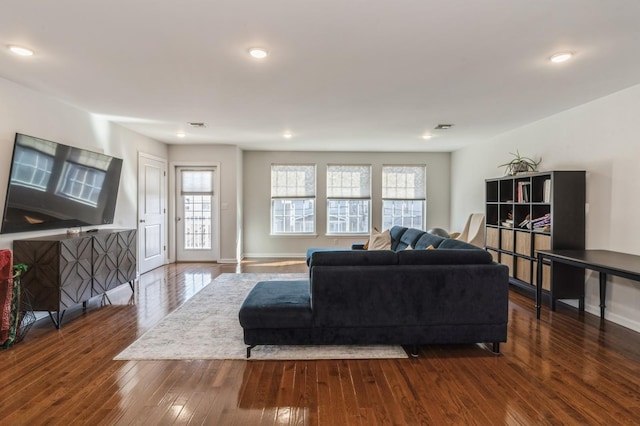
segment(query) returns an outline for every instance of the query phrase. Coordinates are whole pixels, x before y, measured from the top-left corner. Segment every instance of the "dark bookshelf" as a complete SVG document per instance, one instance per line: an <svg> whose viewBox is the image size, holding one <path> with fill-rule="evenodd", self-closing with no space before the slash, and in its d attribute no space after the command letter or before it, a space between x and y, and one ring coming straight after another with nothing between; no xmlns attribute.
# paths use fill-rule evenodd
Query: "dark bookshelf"
<svg viewBox="0 0 640 426"><path fill-rule="evenodd" d="M521 174L485 180L485 213L486 217L485 246L497 262L504 264L509 267L510 283L531 297L535 297L537 266L536 250L573 249L585 249L585 223L586 171L552 171ZM584 271L574 268L556 268L552 273L550 264L543 264L543 294L554 299L580 299L584 297ZM544 224L546 216L550 219L547 227L533 227L534 223Z"/></svg>

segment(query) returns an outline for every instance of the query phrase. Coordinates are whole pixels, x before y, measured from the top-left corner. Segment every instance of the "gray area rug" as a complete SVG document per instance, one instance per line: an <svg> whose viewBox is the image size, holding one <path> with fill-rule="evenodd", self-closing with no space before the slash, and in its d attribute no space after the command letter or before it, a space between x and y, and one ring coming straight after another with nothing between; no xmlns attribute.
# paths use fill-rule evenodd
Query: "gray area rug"
<svg viewBox="0 0 640 426"><path fill-rule="evenodd" d="M166 360L199 359L246 359L246 346L243 340L243 332L238 320L239 309L247 294L257 282L266 280L301 279L307 278L307 274L266 274L254 273L236 274L226 273L219 276L114 358L118 360ZM250 360L345 359L407 358L405 351L399 346L374 345L356 346L270 346L266 345L253 348Z"/></svg>

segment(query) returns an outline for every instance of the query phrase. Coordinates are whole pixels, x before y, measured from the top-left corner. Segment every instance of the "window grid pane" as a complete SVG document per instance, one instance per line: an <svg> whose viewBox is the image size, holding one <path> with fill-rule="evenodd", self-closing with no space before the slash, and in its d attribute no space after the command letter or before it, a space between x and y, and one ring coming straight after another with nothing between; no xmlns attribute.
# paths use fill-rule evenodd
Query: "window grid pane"
<svg viewBox="0 0 640 426"><path fill-rule="evenodd" d="M410 227L420 229L424 226L424 208L425 202L421 200L383 200L383 229L389 229L394 226Z"/></svg>
<svg viewBox="0 0 640 426"><path fill-rule="evenodd" d="M205 195L188 195L183 196L184 208L184 250L210 250L212 245L212 223L211 196Z"/></svg>
<svg viewBox="0 0 640 426"><path fill-rule="evenodd" d="M371 165L327 165L327 234L345 234L368 233L370 228L370 206L371 186L370 181Z"/></svg>
<svg viewBox="0 0 640 426"><path fill-rule="evenodd" d="M315 165L284 165L272 164L271 169L271 234L307 234L315 232Z"/></svg>
<svg viewBox="0 0 640 426"><path fill-rule="evenodd" d="M426 201L426 184L425 180L426 166L383 166L383 185L382 189L383 203L383 229L388 229L395 225L422 229L426 221L425 213Z"/></svg>
<svg viewBox="0 0 640 426"><path fill-rule="evenodd" d="M274 234L301 233L313 233L315 230L315 199L273 199L271 208L272 214L271 232Z"/></svg>
<svg viewBox="0 0 640 426"><path fill-rule="evenodd" d="M328 220L327 231L330 234L345 233L368 233L370 228L369 223L370 200L328 200Z"/></svg>

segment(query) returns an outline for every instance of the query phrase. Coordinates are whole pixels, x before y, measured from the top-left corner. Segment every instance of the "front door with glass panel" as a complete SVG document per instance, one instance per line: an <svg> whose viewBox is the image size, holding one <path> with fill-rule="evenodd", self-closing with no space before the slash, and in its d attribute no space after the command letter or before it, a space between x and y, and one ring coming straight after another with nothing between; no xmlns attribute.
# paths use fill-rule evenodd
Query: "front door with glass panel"
<svg viewBox="0 0 640 426"><path fill-rule="evenodd" d="M212 167L177 167L176 172L176 240L177 244L176 253L178 261L218 261L219 255L217 196L214 191L214 184L216 176L216 169Z"/></svg>

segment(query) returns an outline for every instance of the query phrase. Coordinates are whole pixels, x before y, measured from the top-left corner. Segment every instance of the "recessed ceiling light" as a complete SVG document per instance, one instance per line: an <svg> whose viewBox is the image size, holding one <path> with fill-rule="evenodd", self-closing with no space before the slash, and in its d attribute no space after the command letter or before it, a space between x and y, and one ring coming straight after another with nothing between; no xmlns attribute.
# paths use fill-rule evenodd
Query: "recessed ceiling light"
<svg viewBox="0 0 640 426"><path fill-rule="evenodd" d="M422 138L426 140L428 140L432 138L433 136L430 134L426 134L422 135Z"/></svg>
<svg viewBox="0 0 640 426"><path fill-rule="evenodd" d="M176 135L179 138L183 138L187 135L183 132L177 132Z"/></svg>
<svg viewBox="0 0 640 426"><path fill-rule="evenodd" d="M549 59L551 62L558 63L564 62L572 58L573 54L572 52L560 52L551 56Z"/></svg>
<svg viewBox="0 0 640 426"><path fill-rule="evenodd" d="M288 139L292 138L293 134L291 132L287 131L283 133L283 137L287 139Z"/></svg>
<svg viewBox="0 0 640 426"><path fill-rule="evenodd" d="M269 52L265 49L261 48L250 48L249 50L249 54L253 57L257 59L262 59L267 57Z"/></svg>
<svg viewBox="0 0 640 426"><path fill-rule="evenodd" d="M34 51L23 47L12 45L10 47L9 45L9 50L15 54L22 56L32 56L34 53Z"/></svg>

